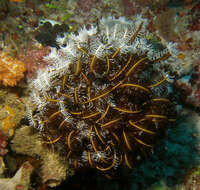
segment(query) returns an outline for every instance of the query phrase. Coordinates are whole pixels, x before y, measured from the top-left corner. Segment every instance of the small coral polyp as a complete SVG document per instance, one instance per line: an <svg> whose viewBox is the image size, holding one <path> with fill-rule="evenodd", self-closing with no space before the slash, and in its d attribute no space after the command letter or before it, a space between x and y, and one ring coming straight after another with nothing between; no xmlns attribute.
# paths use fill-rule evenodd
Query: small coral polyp
<svg viewBox="0 0 200 190"><path fill-rule="evenodd" d="M168 43L166 48L160 44L161 50L155 49L154 46L147 38L148 33L146 29L147 20L137 15L133 21L127 21L123 16L117 19L112 17L102 18L96 27L92 26L88 29L84 26L78 33L78 35L73 34L69 36L65 35L56 39L60 49L52 48L51 53L44 58L50 65L44 70L38 72L38 76L30 85L32 92L32 100L36 106L36 110L30 110L28 115L31 125L38 129L44 140L44 145L50 148L53 146L55 150L67 158L69 165L75 169L88 168L94 168L104 173L116 170L119 166L132 168L148 154L152 152L152 149L155 143L164 133L168 124L175 121L175 107L169 97L169 74L164 68L169 68L169 63L177 57L177 53L173 47L173 43Z"/></svg>

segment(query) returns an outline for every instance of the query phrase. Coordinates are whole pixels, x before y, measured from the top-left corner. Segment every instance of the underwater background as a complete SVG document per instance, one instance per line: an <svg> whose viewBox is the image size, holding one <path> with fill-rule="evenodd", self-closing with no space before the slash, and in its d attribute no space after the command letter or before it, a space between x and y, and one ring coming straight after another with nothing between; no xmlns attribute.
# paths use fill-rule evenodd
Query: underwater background
<svg viewBox="0 0 200 190"><path fill-rule="evenodd" d="M131 190L200 190L200 184L200 58L200 1L196 0L0 0L0 189L11 190L61 190L65 189L74 190L88 189ZM30 120L30 114L37 115L38 111L32 102L30 96L32 89L31 82L51 64L45 57L49 55L52 49L60 49L57 38L63 34L68 38L78 33L83 26L89 27L98 25L100 19L109 17L116 18L124 17L128 20L134 20L137 15L141 15L147 20L148 40L154 49L164 49L161 45L172 41L176 46L177 51L182 52L178 55L179 61L170 62L170 66L165 68L171 72L173 81L170 86L170 91L177 113L175 124L166 126L165 135L156 141L151 153L147 155L145 159L131 168L124 167L117 169L117 175L105 175L92 169L78 170L69 167L59 152L59 148L43 146L41 139L41 131L33 127Z"/></svg>

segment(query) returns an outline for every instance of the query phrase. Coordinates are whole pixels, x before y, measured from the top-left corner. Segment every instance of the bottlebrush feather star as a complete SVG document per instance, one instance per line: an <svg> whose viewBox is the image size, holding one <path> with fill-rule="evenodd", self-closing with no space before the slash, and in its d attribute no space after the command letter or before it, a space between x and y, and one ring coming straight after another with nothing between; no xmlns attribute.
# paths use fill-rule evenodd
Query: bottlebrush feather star
<svg viewBox="0 0 200 190"><path fill-rule="evenodd" d="M36 110L28 110L28 117L32 126L38 128L44 141L44 145L48 147L54 146L55 150L60 151L68 160L70 166L76 169L83 168L94 168L104 173L112 171L120 166L132 168L148 154L146 153L151 153L155 143L165 131L168 124L176 121L176 114L175 107L169 97L168 89L171 81L168 69L170 62L177 58L178 52L171 43L165 46L159 43L160 48L154 48L154 44L147 38L148 34L146 27L148 23L146 19L139 15L135 17L132 21L128 21L124 17L116 18L112 17L102 18L96 26L91 26L89 29L85 26L76 34L69 35L65 34L57 37L58 49L52 48L51 53L44 58L50 65L44 70L38 72L37 78L30 83L30 89L32 89L32 101L36 106Z"/></svg>

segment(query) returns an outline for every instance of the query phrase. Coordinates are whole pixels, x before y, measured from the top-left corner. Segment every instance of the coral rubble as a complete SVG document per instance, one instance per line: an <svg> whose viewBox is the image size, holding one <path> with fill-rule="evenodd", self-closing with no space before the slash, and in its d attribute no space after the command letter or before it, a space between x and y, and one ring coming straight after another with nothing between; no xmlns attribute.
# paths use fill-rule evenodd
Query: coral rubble
<svg viewBox="0 0 200 190"><path fill-rule="evenodd" d="M8 86L15 86L20 79L24 77L25 67L24 63L13 58L6 53L2 51L0 53L0 81L3 85Z"/></svg>
<svg viewBox="0 0 200 190"><path fill-rule="evenodd" d="M165 42L165 44L155 43L148 39L148 33L147 29L148 21L140 15L134 17L133 21L129 21L122 17L117 19L112 17L102 18L97 26L92 26L89 28L84 27L79 31L77 35L73 34L69 35L64 34L57 37L58 49L52 48L51 53L43 59L50 64L44 71L39 71L36 79L31 82L30 87L32 92L31 97L32 102L36 105L36 109L28 111L28 115L30 124L39 130L44 142L47 147L52 147L59 152L65 155L71 168L95 168L104 173L115 170L120 166L131 168L135 165L133 164L141 161L151 150L157 140L162 137L168 123L172 123L176 121L176 112L175 107L170 97L170 83L174 80L169 76L171 75L170 64L180 59L180 55L174 44L170 42Z"/></svg>

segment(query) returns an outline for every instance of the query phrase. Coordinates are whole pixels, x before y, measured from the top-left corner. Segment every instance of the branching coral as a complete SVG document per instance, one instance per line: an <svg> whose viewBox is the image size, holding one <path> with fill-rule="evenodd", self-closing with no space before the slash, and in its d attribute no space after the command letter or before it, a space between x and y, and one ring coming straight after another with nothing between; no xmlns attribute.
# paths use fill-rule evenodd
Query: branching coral
<svg viewBox="0 0 200 190"><path fill-rule="evenodd" d="M53 146L58 151L66 156L70 166L76 169L89 167L94 168L104 173L111 173L121 165L127 168L132 168L150 153L156 141L164 134L167 124L175 122L176 116L174 105L169 97L169 83L171 80L169 70L170 63L178 58L178 53L172 43L167 43L166 46L159 44L158 48L154 48L154 45L147 38L148 33L146 29L147 24L147 20L137 15L132 21L128 21L123 17L116 19L112 17L102 18L97 27L91 26L89 29L84 27L79 31L78 35L73 34L69 37L66 35L56 37L59 45L59 49L53 48L50 54L44 58L51 65L41 72L39 70L37 78L30 85L32 92L32 101L37 106L36 110L30 110L28 115L31 125L39 129L44 140L44 144L48 147Z"/></svg>
<svg viewBox="0 0 200 190"><path fill-rule="evenodd" d="M22 78L24 77L25 67L24 63L13 58L6 53L1 51L0 54L0 81L3 85L8 86L15 86L18 81Z"/></svg>

